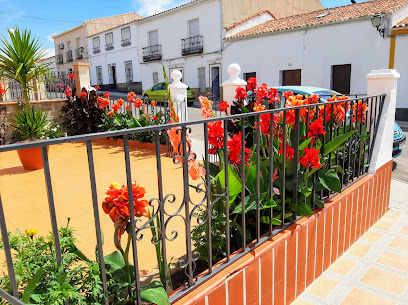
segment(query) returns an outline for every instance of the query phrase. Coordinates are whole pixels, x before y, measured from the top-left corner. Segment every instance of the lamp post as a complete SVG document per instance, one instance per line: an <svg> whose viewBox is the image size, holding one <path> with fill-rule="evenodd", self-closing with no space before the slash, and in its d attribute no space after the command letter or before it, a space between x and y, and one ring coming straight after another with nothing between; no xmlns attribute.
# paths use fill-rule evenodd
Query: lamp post
<svg viewBox="0 0 408 305"><path fill-rule="evenodd" d="M380 14L375 14L371 19L371 20L373 27L377 28L377 30L384 39L385 36L385 31L384 20L384 16Z"/></svg>

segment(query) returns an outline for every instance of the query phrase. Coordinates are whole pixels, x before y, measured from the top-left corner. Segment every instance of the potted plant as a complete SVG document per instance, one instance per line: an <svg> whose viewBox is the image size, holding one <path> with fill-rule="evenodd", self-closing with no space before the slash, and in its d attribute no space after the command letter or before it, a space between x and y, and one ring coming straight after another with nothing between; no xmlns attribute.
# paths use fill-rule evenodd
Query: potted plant
<svg viewBox="0 0 408 305"><path fill-rule="evenodd" d="M33 141L41 139L54 138L61 137L63 134L59 124L50 122L47 118L48 113L39 108L38 110L30 106L28 107L23 107L15 112L15 117L12 121L11 127L13 128L13 136L14 140L22 142L27 141ZM22 164L26 170L34 170L43 168L41 149L39 146L34 148L22 149L17 151Z"/></svg>

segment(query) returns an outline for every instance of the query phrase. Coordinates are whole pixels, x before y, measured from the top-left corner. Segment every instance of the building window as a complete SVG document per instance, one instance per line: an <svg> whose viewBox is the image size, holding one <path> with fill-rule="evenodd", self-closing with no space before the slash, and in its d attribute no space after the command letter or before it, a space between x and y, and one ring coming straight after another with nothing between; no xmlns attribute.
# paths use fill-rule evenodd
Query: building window
<svg viewBox="0 0 408 305"><path fill-rule="evenodd" d="M100 39L99 37L95 37L92 39L93 47L93 53L95 54L100 52Z"/></svg>
<svg viewBox="0 0 408 305"><path fill-rule="evenodd" d="M244 80L247 81L251 78L256 78L256 72L249 72L251 73L246 73L242 74L244 75Z"/></svg>
<svg viewBox="0 0 408 305"><path fill-rule="evenodd" d="M342 65L333 65L332 68L332 74L331 89L338 92L342 94L350 94L351 78L351 64L346 64Z"/></svg>
<svg viewBox="0 0 408 305"><path fill-rule="evenodd" d="M153 85L155 85L159 83L159 79L158 72L153 72Z"/></svg>
<svg viewBox="0 0 408 305"><path fill-rule="evenodd" d="M281 85L284 86L300 86L301 84L301 69L298 69L294 70L287 70L281 71Z"/></svg>
<svg viewBox="0 0 408 305"><path fill-rule="evenodd" d="M102 72L102 67L99 66L97 67L96 68L97 84L100 85L104 84L103 83Z"/></svg>
<svg viewBox="0 0 408 305"><path fill-rule="evenodd" d="M206 84L205 71L205 67L200 67L202 68L198 68L198 79L199 89L201 93L205 93L206 91Z"/></svg>
<svg viewBox="0 0 408 305"><path fill-rule="evenodd" d="M156 31L152 31L148 33L149 41L149 45L150 47L155 46L157 46L159 44L158 35L158 30L154 30Z"/></svg>
<svg viewBox="0 0 408 305"><path fill-rule="evenodd" d="M130 27L126 27L121 30L121 35L122 39L121 44L123 46L127 46L131 45L131 38Z"/></svg>
<svg viewBox="0 0 408 305"><path fill-rule="evenodd" d="M127 83L131 83L133 80L132 63L132 61L128 61L126 62L125 63L125 69L126 81Z"/></svg>
<svg viewBox="0 0 408 305"><path fill-rule="evenodd" d="M113 41L114 43L113 38L113 33L111 32L106 34L105 35L105 49L107 50L111 50L114 48Z"/></svg>
<svg viewBox="0 0 408 305"><path fill-rule="evenodd" d="M195 37L200 35L199 32L199 19L196 19L188 21L189 38L190 37Z"/></svg>

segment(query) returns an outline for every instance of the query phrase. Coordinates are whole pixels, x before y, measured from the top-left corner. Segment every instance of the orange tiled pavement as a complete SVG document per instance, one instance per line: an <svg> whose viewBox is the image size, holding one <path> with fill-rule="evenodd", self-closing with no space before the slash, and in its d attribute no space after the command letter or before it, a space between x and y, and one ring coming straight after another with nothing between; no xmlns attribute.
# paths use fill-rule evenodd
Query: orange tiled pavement
<svg viewBox="0 0 408 305"><path fill-rule="evenodd" d="M396 211L390 210L368 231L306 290L292 305L312 304L318 305L408 305L408 213L403 211Z"/></svg>
<svg viewBox="0 0 408 305"><path fill-rule="evenodd" d="M85 143L79 142L52 146L49 151L50 167L58 222L59 226L65 225L68 217L72 218L70 223L76 230L75 236L78 240L78 248L90 257L94 257L96 241L86 149ZM44 235L51 231L43 170L31 171L25 171L21 165L16 152L0 153L0 187L8 231L13 231L18 228L22 231L31 228L37 229L39 235ZM104 192L111 182L126 183L126 176L124 154L123 149L116 145L93 143L98 200L101 206L104 196ZM146 199L157 198L157 182L155 153L149 150L131 148L130 152L133 178L142 186L146 188ZM166 213L173 213L180 207L183 194L182 171L179 165L174 165L171 158L162 157L164 194L172 193L177 197L174 204L166 204ZM150 241L151 237L150 229L142 231L144 235L142 241L138 242L139 264L142 275L147 275L157 267L154 249ZM174 230L178 231L178 238L172 242L167 242L168 258L177 258L185 255L186 243L183 220L179 217L175 217L169 223L167 234ZM115 250L113 243L113 223L100 207L100 218L104 237L104 251L106 255ZM191 191L191 197L195 203L199 202L203 196ZM0 255L3 260L3 250ZM139 221L138 226L143 223Z"/></svg>

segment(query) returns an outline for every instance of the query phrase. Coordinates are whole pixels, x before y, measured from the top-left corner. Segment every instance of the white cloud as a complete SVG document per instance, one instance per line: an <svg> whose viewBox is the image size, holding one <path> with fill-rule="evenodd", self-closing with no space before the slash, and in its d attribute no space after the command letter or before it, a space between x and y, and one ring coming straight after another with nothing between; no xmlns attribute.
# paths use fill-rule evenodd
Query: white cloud
<svg viewBox="0 0 408 305"><path fill-rule="evenodd" d="M53 48L47 48L46 50L45 48L44 58L49 58L47 57L55 56L55 49Z"/></svg>
<svg viewBox="0 0 408 305"><path fill-rule="evenodd" d="M171 8L178 5L189 2L188 0L134 0L135 5L138 9L137 13L142 16L149 16L157 13Z"/></svg>

